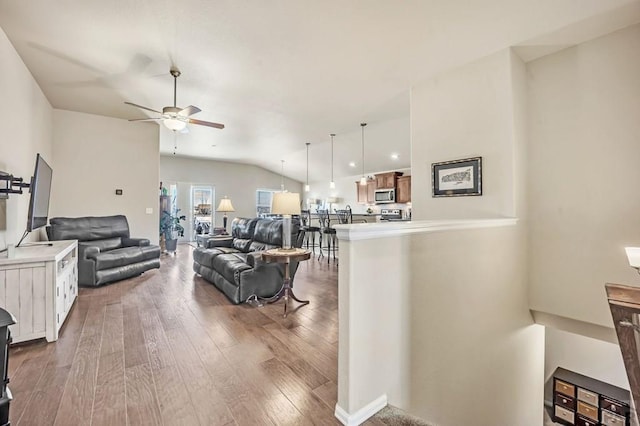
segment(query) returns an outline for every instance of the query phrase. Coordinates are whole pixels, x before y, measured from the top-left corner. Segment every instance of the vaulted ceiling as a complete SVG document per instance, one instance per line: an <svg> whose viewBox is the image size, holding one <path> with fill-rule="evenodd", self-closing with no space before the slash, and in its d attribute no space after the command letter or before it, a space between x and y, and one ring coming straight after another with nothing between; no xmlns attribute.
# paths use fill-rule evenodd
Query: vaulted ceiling
<svg viewBox="0 0 640 426"><path fill-rule="evenodd" d="M226 124L225 130L189 125L189 133L175 136L161 125L160 153L172 154L177 141L176 154L255 164L279 173L285 159L285 175L304 182L306 170L306 142L310 142L310 181L328 179L330 159L330 133L335 133L335 177L359 174L361 166L361 122L368 122L365 132L366 172L410 167L409 95L411 86L438 73L502 49L540 39L522 54L535 56L563 44L543 37L581 23L580 28L595 21L609 29L630 24L628 9L638 12L638 0L489 0L472 2L457 0L276 0L218 1L208 0L20 1L0 0L0 25L55 108L122 118L144 118L146 112L124 104L124 100L158 109L173 103L173 80L168 70L175 66L183 72L178 81L177 102L179 106L196 105L203 110L194 118Z"/></svg>

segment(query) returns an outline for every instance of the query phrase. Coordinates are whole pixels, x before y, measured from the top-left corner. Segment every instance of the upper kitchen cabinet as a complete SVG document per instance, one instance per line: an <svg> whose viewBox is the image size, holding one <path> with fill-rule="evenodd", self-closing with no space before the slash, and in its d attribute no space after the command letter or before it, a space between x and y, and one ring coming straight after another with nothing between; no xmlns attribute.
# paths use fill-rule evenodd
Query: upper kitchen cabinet
<svg viewBox="0 0 640 426"><path fill-rule="evenodd" d="M375 200L376 180L368 180L366 186L362 185L358 182L356 182L357 192L357 203L362 204L374 204Z"/></svg>
<svg viewBox="0 0 640 426"><path fill-rule="evenodd" d="M401 176L397 178L396 199L396 203L406 203L411 202L411 175L407 176Z"/></svg>
<svg viewBox="0 0 640 426"><path fill-rule="evenodd" d="M404 174L401 172L386 172L388 173L375 174L376 189L396 189L396 181L398 177Z"/></svg>

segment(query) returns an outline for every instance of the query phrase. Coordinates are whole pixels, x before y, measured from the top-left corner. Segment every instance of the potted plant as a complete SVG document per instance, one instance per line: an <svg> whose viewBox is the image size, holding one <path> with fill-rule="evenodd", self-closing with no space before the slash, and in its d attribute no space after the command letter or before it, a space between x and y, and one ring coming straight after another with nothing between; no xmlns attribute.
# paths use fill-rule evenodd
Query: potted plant
<svg viewBox="0 0 640 426"><path fill-rule="evenodd" d="M177 240L179 236L184 236L184 228L180 223L181 220L186 220L185 215L179 215L180 209L174 209L172 213L163 210L160 220L160 236L164 239L166 250L169 251L175 252L177 245Z"/></svg>

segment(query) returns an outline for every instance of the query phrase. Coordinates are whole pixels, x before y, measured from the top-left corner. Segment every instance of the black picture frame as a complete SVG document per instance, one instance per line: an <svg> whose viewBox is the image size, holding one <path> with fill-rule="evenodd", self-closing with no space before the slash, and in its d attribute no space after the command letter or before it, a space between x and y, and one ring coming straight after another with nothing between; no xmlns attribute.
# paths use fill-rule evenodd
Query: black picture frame
<svg viewBox="0 0 640 426"><path fill-rule="evenodd" d="M432 197L477 196L482 195L482 157L475 157L463 159L436 163L432 163Z"/></svg>

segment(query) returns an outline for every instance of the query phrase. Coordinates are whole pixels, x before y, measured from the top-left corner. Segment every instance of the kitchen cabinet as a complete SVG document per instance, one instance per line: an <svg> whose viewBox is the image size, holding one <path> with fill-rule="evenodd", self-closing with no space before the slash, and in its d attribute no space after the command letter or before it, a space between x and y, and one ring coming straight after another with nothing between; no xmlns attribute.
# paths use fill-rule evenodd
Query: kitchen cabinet
<svg viewBox="0 0 640 426"><path fill-rule="evenodd" d="M357 199L357 203L362 204L375 204L375 200L376 180L368 180L366 186L360 185L360 183L356 182Z"/></svg>
<svg viewBox="0 0 640 426"><path fill-rule="evenodd" d="M407 176L401 176L397 178L396 199L396 203L406 203L411 202L411 175Z"/></svg>
<svg viewBox="0 0 640 426"><path fill-rule="evenodd" d="M398 177L404 174L401 172L386 172L388 173L375 174L376 189L396 189L396 181Z"/></svg>

